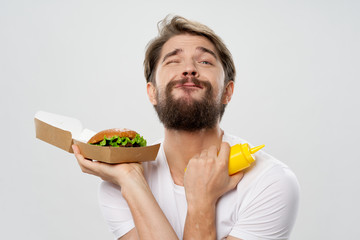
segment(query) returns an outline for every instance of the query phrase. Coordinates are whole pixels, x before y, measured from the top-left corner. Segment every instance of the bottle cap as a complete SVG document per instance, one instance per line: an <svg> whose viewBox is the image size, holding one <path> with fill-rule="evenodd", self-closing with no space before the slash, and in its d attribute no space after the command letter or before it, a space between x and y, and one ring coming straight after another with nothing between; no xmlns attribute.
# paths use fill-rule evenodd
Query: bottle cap
<svg viewBox="0 0 360 240"><path fill-rule="evenodd" d="M265 147L265 145L261 145L250 149L250 153L253 154L255 153L264 147Z"/></svg>

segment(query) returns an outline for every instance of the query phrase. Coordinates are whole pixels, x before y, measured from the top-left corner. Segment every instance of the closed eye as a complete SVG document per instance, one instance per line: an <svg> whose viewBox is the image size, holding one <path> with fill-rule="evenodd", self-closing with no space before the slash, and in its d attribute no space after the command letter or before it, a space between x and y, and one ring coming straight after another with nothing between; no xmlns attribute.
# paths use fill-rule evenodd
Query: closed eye
<svg viewBox="0 0 360 240"><path fill-rule="evenodd" d="M178 63L181 61L177 60L170 60L165 63L166 65L174 63Z"/></svg>

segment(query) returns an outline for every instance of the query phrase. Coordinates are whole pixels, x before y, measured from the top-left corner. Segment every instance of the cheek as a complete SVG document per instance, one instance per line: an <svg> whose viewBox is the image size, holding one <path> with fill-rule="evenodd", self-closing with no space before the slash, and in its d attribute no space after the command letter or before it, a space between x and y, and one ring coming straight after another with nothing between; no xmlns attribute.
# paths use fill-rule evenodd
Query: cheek
<svg viewBox="0 0 360 240"><path fill-rule="evenodd" d="M225 88L224 90L225 86L225 82L224 84L225 79L225 75L223 70L221 68L221 71L219 71L217 77L218 75L217 81L218 85L217 83L218 89L217 88L218 94L218 96L220 100L221 100L224 94Z"/></svg>
<svg viewBox="0 0 360 240"><path fill-rule="evenodd" d="M160 67L156 72L155 79L157 86L161 87L166 85L173 77L173 72L166 68L162 68Z"/></svg>
<svg viewBox="0 0 360 240"><path fill-rule="evenodd" d="M222 74L219 72L215 72L211 74L210 74L208 79L210 80L213 88L213 92L214 96L217 100L221 100L224 92L224 74Z"/></svg>
<svg viewBox="0 0 360 240"><path fill-rule="evenodd" d="M224 89L223 88L220 88L215 90L216 92L216 97L217 101L222 101L223 99L224 93Z"/></svg>

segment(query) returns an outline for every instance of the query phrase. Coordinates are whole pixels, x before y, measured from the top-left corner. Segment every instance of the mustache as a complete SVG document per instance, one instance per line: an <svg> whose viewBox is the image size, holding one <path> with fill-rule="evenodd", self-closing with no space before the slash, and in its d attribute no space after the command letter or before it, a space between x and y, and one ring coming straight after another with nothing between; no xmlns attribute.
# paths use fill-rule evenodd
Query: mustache
<svg viewBox="0 0 360 240"><path fill-rule="evenodd" d="M182 85L186 83L192 83L198 86L203 87L209 90L210 89L212 89L210 82L206 81L200 80L197 78L194 77L190 78L184 78L177 80L172 81L167 84L166 89L168 91L170 91L174 86L178 85Z"/></svg>

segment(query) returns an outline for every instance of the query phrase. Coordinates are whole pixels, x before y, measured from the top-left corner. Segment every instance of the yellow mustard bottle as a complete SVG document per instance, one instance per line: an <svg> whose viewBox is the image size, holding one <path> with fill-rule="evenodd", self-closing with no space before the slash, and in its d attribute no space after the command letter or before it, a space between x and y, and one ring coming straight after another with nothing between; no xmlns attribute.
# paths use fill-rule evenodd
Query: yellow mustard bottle
<svg viewBox="0 0 360 240"><path fill-rule="evenodd" d="M245 144L237 144L231 147L230 151L229 164L228 169L229 167L229 175L235 174L236 173L248 167L256 160L254 155L252 155L264 147L266 145L262 145L252 148L251 149L248 143L243 143Z"/></svg>

